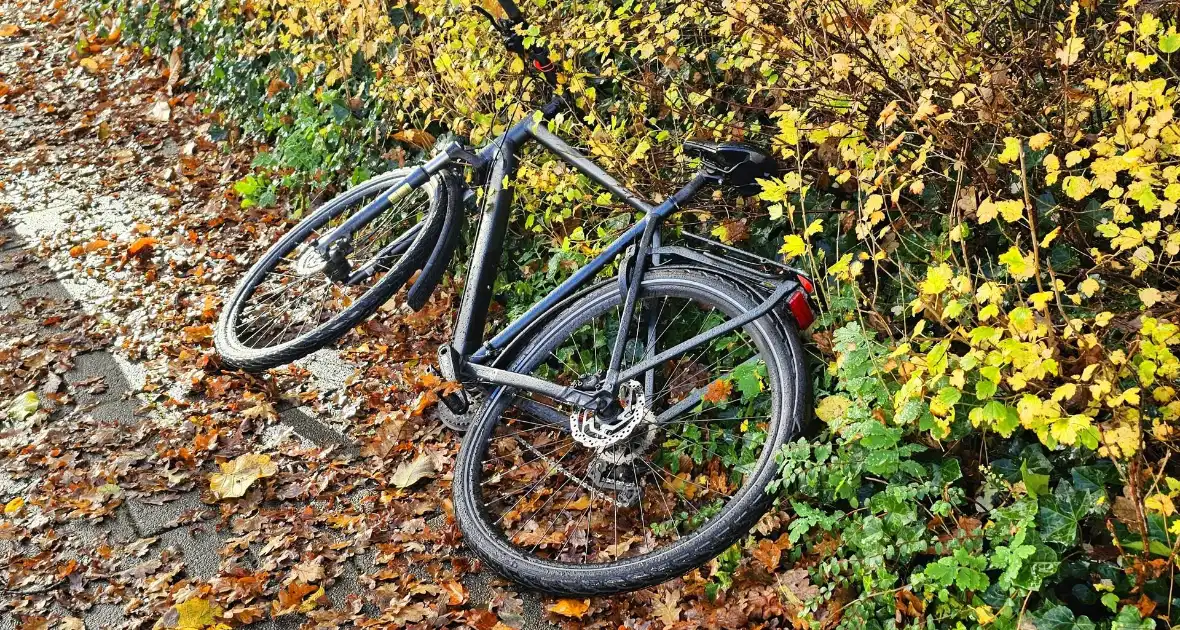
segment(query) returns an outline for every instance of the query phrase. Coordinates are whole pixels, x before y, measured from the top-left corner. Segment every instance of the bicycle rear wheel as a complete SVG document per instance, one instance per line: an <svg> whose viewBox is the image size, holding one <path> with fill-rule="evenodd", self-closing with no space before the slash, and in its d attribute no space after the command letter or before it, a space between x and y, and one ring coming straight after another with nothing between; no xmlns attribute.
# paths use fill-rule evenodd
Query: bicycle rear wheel
<svg viewBox="0 0 1180 630"><path fill-rule="evenodd" d="M774 500L764 489L777 473L775 454L783 444L801 433L808 391L800 343L793 327L780 328L766 316L692 349L629 382L617 416L592 422L575 408L538 395L501 388L491 393L483 415L467 434L457 463L454 488L456 516L469 545L502 575L541 591L573 596L602 595L654 585L698 567L743 537ZM645 277L623 355L622 370L756 307L747 293L715 274L657 269ZM560 312L531 341L511 367L514 371L585 389L602 377L617 334L624 296L614 281Z"/></svg>
<svg viewBox="0 0 1180 630"><path fill-rule="evenodd" d="M227 366L257 372L293 361L331 343L382 305L422 266L435 245L450 205L459 202L458 178L446 170L386 209L353 234L347 255L329 265L315 250L316 241L410 174L410 169L399 169L374 178L351 189L325 204L281 237L246 273L224 306L215 329L214 343Z"/></svg>

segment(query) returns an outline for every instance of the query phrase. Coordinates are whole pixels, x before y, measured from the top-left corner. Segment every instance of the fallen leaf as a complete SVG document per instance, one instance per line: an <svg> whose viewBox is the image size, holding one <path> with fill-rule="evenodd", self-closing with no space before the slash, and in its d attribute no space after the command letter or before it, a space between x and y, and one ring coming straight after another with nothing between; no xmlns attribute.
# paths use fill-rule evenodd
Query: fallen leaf
<svg viewBox="0 0 1180 630"><path fill-rule="evenodd" d="M680 604L681 596L678 590L666 590L661 598L657 599L653 611L658 619L663 622L666 628L674 627L680 620Z"/></svg>
<svg viewBox="0 0 1180 630"><path fill-rule="evenodd" d="M4 24L0 26L0 37L13 37L22 34L23 30L19 25L13 24Z"/></svg>
<svg viewBox="0 0 1180 630"><path fill-rule="evenodd" d="M95 74L99 71L100 67L99 61L95 58L91 57L80 59L79 63L88 73Z"/></svg>
<svg viewBox="0 0 1180 630"><path fill-rule="evenodd" d="M183 330L185 340L191 343L196 343L209 338L213 337L213 330L211 325L206 324L184 327Z"/></svg>
<svg viewBox="0 0 1180 630"><path fill-rule="evenodd" d="M159 241L152 237L142 237L132 242L128 247L128 253L132 255L138 255L142 252L151 248Z"/></svg>
<svg viewBox="0 0 1180 630"><path fill-rule="evenodd" d="M461 606L467 602L469 595L467 589L459 582L452 580L448 580L441 583L443 591L447 594L449 606Z"/></svg>
<svg viewBox="0 0 1180 630"><path fill-rule="evenodd" d="M780 584L790 603L796 605L802 605L819 594L819 589L811 583L807 569L797 568L785 572L780 575Z"/></svg>
<svg viewBox="0 0 1180 630"><path fill-rule="evenodd" d="M107 247L111 242L102 238L97 238L94 240L89 242L84 245L84 251L88 253Z"/></svg>
<svg viewBox="0 0 1180 630"><path fill-rule="evenodd" d="M591 500L589 494L583 494L578 499L567 502L560 509L580 511L588 509L591 504Z"/></svg>
<svg viewBox="0 0 1180 630"><path fill-rule="evenodd" d="M295 565L292 570L292 574L298 582L310 583L318 582L324 577L324 573L322 565L322 557L318 556Z"/></svg>
<svg viewBox="0 0 1180 630"><path fill-rule="evenodd" d="M391 481L397 488L408 488L428 476L432 476L435 471L433 461L429 456L421 454L412 462L400 464L391 477Z"/></svg>
<svg viewBox="0 0 1180 630"><path fill-rule="evenodd" d="M7 416L12 420L19 422L24 420L39 410L40 402L36 391L28 391L14 399L9 405L7 411Z"/></svg>
<svg viewBox="0 0 1180 630"><path fill-rule="evenodd" d="M162 123L165 123L169 121L171 117L171 109L167 101L164 100L160 100L155 102L151 108L147 113L147 117L151 120Z"/></svg>
<svg viewBox="0 0 1180 630"><path fill-rule="evenodd" d="M178 616L174 627L184 630L196 630L213 627L217 623L216 616L221 610L206 599L193 598L174 606Z"/></svg>
<svg viewBox="0 0 1180 630"><path fill-rule="evenodd" d="M239 456L230 462L220 463L221 473L209 474L210 488L218 499L235 498L243 496L252 483L258 479L273 476L277 471L277 467L268 455L260 455L250 453Z"/></svg>
<svg viewBox="0 0 1180 630"><path fill-rule="evenodd" d="M172 88L180 80L183 59L182 54L182 47L176 46L170 54L168 68L169 74L167 84L168 88Z"/></svg>
<svg viewBox="0 0 1180 630"><path fill-rule="evenodd" d="M762 538L752 552L753 556L765 565L768 570L773 572L778 568L782 551L772 540Z"/></svg>
<svg viewBox="0 0 1180 630"><path fill-rule="evenodd" d="M582 618L586 613L590 606L590 599L581 600L575 599L561 599L547 609L556 614L567 617Z"/></svg>
<svg viewBox="0 0 1180 630"><path fill-rule="evenodd" d="M24 497L15 497L6 504L4 508L5 515L10 516L17 515L25 503Z"/></svg>
<svg viewBox="0 0 1180 630"><path fill-rule="evenodd" d="M403 142L409 143L424 149L430 148L435 142L435 137L429 133L425 131L413 129L407 129L392 135L393 139Z"/></svg>
<svg viewBox="0 0 1180 630"><path fill-rule="evenodd" d="M314 585L297 582L293 582L282 587L278 593L277 600L272 602L273 616L280 616L297 612L307 612L302 609L311 602L309 610L315 607L315 601L322 592L322 588L318 588Z"/></svg>

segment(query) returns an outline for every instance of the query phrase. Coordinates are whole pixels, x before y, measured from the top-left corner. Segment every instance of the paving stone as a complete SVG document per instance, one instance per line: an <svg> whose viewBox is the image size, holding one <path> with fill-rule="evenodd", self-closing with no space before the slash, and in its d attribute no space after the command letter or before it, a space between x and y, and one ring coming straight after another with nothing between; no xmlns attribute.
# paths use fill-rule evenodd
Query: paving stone
<svg viewBox="0 0 1180 630"><path fill-rule="evenodd" d="M134 399L118 400L102 404L89 411L89 414L99 421L113 421L125 426L134 426L143 421L144 415L137 413L142 403Z"/></svg>
<svg viewBox="0 0 1180 630"><path fill-rule="evenodd" d="M229 536L213 529L212 524L201 527L187 527L173 529L160 534L162 544L180 549L184 556L187 577L202 579L211 577L218 573L221 562L220 552Z"/></svg>
<svg viewBox="0 0 1180 630"><path fill-rule="evenodd" d="M146 537L155 536L167 530L174 528L177 520L181 515L193 510L203 511L213 516L213 511L200 502L198 493L192 492L180 496L177 500L159 505L148 504L134 498L127 501L128 512L140 535Z"/></svg>
<svg viewBox="0 0 1180 630"><path fill-rule="evenodd" d="M106 352L92 352L79 355L74 358L75 366L65 374L66 382L72 385L102 376L102 382L106 387L106 392L99 394L92 394L87 391L88 387L76 388L74 399L77 405L100 404L118 402L130 387L119 364L111 354Z"/></svg>
<svg viewBox="0 0 1180 630"><path fill-rule="evenodd" d="M334 445L345 446L347 451L355 451L356 447L344 435L313 418L310 414L297 407L292 407L280 412L280 420L285 424L292 427L300 436L309 440L318 446L323 447Z"/></svg>

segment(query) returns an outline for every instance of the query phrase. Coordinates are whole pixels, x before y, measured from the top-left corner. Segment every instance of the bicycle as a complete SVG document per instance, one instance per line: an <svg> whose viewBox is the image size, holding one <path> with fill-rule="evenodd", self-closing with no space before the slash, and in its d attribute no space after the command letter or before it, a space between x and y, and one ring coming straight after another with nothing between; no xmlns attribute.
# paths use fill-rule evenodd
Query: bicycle
<svg viewBox="0 0 1180 630"><path fill-rule="evenodd" d="M777 168L769 155L747 144L689 141L684 149L701 167L682 189L654 206L626 188L547 128L564 103L555 95L535 116L527 116L478 152L454 141L421 166L391 171L347 191L296 225L250 268L223 310L214 336L227 365L255 371L286 363L331 342L381 306L417 273L404 299L418 310L440 281L458 243L471 193L460 173L466 169L487 187L453 338L439 349L439 371L461 388L443 397L439 410L453 428L466 431L456 464L453 487L456 518L470 547L498 572L525 586L569 596L601 595L651 586L699 567L745 536L774 501L764 488L777 476L776 451L801 433L810 412L810 388L798 331L812 323L811 280L799 270L687 232L684 244L664 245L660 225L706 186L750 188ZM513 198L512 179L522 145L534 141L643 216L604 250L489 340L485 328ZM512 0L498 0L508 16L500 20L483 10L511 52L524 56L555 94L556 70L545 49L525 49L516 30L528 25ZM598 279L605 267L618 261L615 277Z"/></svg>

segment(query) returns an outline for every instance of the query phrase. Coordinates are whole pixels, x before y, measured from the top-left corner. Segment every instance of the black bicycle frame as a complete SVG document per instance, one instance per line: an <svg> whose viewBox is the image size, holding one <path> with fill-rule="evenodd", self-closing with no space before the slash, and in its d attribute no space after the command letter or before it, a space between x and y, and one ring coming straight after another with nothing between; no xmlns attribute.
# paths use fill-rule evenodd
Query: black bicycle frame
<svg viewBox="0 0 1180 630"><path fill-rule="evenodd" d="M413 172L316 244L325 254L334 241L346 237L441 170L463 164L471 166L488 181L480 223L453 340L439 352L451 372L490 383L528 390L580 408L602 411L613 402L618 385L651 370L655 366L765 315L800 285L789 282L778 287L762 304L739 317L655 355L624 371L619 370L624 344L644 275L655 256L652 243L658 244L660 222L693 197L705 184L721 182L718 175L703 168L682 188L658 205L649 204L549 130L548 125L562 103L556 98L535 115L526 117L474 156L456 143ZM533 140L644 216L595 257L522 315L485 343L484 333L513 201L513 182L519 163L518 152L528 142ZM601 270L637 243L633 266L626 274L626 292L619 332L602 385L594 391L584 391L523 374L485 365L548 311L592 282ZM554 423L569 420L553 417Z"/></svg>

